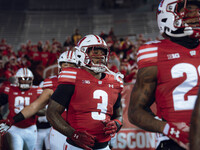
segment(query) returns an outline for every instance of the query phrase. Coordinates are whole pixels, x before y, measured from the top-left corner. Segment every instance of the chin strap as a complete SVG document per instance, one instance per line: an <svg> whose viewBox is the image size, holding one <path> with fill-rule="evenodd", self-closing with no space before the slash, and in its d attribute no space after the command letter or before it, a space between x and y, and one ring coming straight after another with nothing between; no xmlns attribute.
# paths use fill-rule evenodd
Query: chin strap
<svg viewBox="0 0 200 150"><path fill-rule="evenodd" d="M115 79L120 82L120 78L123 79L124 77L124 75L119 72L116 73L112 71L105 66L106 69L110 74L114 75Z"/></svg>
<svg viewBox="0 0 200 150"><path fill-rule="evenodd" d="M95 72L96 73L102 73L106 71L107 70L110 74L114 75L115 79L119 82L121 82L120 78L123 79L124 77L124 75L119 72L116 73L112 71L109 69L108 68L108 67L104 65L99 65L101 66L97 65L96 66L97 67L101 67L103 68L99 69L99 71L92 69L92 67L84 66L85 67ZM95 67L95 65L94 63L93 67Z"/></svg>

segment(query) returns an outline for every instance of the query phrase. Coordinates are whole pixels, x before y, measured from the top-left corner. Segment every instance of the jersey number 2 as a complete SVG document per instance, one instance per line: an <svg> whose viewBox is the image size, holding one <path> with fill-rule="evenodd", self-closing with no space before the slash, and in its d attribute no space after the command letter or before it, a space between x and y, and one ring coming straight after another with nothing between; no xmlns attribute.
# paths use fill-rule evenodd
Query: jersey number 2
<svg viewBox="0 0 200 150"><path fill-rule="evenodd" d="M188 93L193 87L197 86L198 82L198 75L196 67L191 64L187 63L181 63L179 64L178 64L173 67L172 66L171 72L172 78L179 78L184 76L184 74L186 74L186 78L183 83L182 83L174 89L172 94L173 96L174 109L177 110L192 110L195 104L195 101L197 97L196 95L188 95L187 98L185 97L186 93ZM198 71L200 71L199 69L198 67Z"/></svg>

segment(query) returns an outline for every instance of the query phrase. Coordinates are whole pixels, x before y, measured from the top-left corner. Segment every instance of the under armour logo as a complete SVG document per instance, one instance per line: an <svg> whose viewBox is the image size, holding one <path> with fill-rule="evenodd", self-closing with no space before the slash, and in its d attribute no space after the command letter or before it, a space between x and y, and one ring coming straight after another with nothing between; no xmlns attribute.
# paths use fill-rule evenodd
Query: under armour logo
<svg viewBox="0 0 200 150"><path fill-rule="evenodd" d="M112 84L107 85L110 87L108 88L112 87L110 88L114 88L114 85Z"/></svg>
<svg viewBox="0 0 200 150"><path fill-rule="evenodd" d="M77 139L79 138L79 135L75 134L74 133L74 138Z"/></svg>
<svg viewBox="0 0 200 150"><path fill-rule="evenodd" d="M200 36L198 32L195 34L195 37L199 37Z"/></svg>
<svg viewBox="0 0 200 150"><path fill-rule="evenodd" d="M175 134L177 139L178 138L179 138L180 131L176 130L178 131L175 131L174 128L171 128L170 134L172 135Z"/></svg>

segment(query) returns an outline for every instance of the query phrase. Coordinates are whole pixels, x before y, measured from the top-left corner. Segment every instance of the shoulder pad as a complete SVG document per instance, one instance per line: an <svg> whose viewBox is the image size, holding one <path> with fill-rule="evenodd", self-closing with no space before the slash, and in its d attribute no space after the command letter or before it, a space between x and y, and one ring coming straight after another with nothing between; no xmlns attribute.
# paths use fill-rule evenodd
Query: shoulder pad
<svg viewBox="0 0 200 150"><path fill-rule="evenodd" d="M77 76L77 72L78 72L77 68L64 68L60 73L58 77L58 83L67 83L74 84L76 80Z"/></svg>
<svg viewBox="0 0 200 150"><path fill-rule="evenodd" d="M137 59L138 67L140 68L148 66L152 66L156 64L154 63L157 63L158 50L158 46L155 44L156 45L152 44L151 44L149 45L144 45L140 47L137 53Z"/></svg>

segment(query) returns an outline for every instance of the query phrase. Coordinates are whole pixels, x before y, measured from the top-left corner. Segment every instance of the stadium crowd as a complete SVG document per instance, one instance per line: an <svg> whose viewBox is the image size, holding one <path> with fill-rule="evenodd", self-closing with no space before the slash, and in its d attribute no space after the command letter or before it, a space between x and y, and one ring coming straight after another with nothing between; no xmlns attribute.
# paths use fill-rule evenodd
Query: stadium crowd
<svg viewBox="0 0 200 150"><path fill-rule="evenodd" d="M75 32L70 38L70 36L62 43L54 38L52 38L51 43L49 40L43 41L39 41L34 45L30 39L25 43L21 44L19 49L16 51L14 51L12 46L7 42L5 38L2 38L0 42L0 79L4 81L10 79L8 78L13 77L18 69L24 67L28 67L33 72L34 76L34 80L33 84L38 85L44 80L42 75L45 68L52 65L57 63L57 59L61 53L72 48L72 47L76 45L77 41L81 38L81 34L79 32L77 28ZM152 39L145 40L142 34L138 35L137 40L132 42L128 37L122 38L117 38L114 33L113 29L111 28L110 32L107 34L103 32L100 33L100 37L104 39L108 45L110 49L110 54L108 67L113 71L116 72L120 71L125 76L124 81L126 83L132 83L137 71L136 54L138 47L147 41Z"/></svg>

